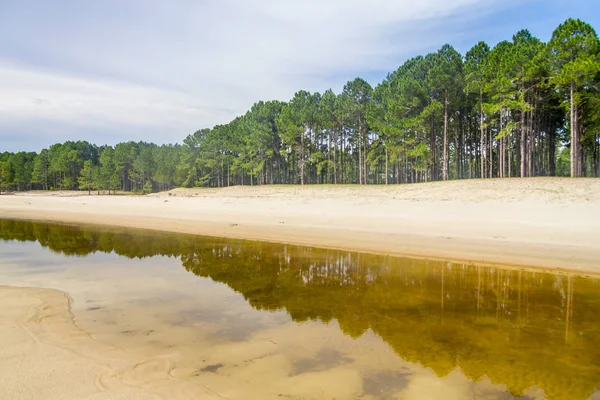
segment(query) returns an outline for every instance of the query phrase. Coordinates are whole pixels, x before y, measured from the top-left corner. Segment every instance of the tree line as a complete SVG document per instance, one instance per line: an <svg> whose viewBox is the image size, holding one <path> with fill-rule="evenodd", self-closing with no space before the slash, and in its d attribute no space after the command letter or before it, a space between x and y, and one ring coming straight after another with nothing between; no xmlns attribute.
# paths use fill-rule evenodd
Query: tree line
<svg viewBox="0 0 600 400"><path fill-rule="evenodd" d="M510 41L502 41L492 48L480 41L463 56L447 44L436 52L410 59L374 87L360 77L348 82L340 93L298 91L290 101L258 101L249 111L226 124L200 130L188 136L181 145L158 145L142 142L119 143L115 146L97 146L84 141L55 144L39 152L0 153L0 188L6 190L49 189L113 190L151 192L177 187L273 184L385 184L473 178L546 176L600 177L600 42L594 28L581 20L568 19L555 30L547 44L525 30L518 31Z"/></svg>

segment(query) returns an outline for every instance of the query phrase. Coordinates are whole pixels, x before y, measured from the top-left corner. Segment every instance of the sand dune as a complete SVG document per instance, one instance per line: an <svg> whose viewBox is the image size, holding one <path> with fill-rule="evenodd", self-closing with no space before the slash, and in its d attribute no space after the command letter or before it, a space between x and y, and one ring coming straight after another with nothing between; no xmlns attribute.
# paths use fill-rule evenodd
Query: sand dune
<svg viewBox="0 0 600 400"><path fill-rule="evenodd" d="M523 179L455 181L395 186L285 186L237 187L218 189L176 189L168 192L146 196L89 196L85 193L61 192L50 194L40 192L0 197L0 217L114 225L237 238L255 239L353 250L456 260L593 271L600 271L600 241L597 236L600 231L600 180L584 179L533 178Z"/></svg>

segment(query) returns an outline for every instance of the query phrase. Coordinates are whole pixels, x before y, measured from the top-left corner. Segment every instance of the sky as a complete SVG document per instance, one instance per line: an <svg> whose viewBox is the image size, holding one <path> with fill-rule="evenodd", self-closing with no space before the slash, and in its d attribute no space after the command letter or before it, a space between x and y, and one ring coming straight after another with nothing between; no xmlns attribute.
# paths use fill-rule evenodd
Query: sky
<svg viewBox="0 0 600 400"><path fill-rule="evenodd" d="M54 143L69 140L86 140L99 145L130 141L151 141L157 143L181 143L185 137L199 129L225 123L243 114L258 100L288 100L299 90L340 92L346 82L360 76L375 85L412 56L434 52L447 42L463 54L482 39L492 46L525 28L546 42L556 27L568 17L580 18L600 30L600 8L595 0L176 0L169 1L117 0L90 1L74 0L0 0L0 151L38 151Z"/></svg>

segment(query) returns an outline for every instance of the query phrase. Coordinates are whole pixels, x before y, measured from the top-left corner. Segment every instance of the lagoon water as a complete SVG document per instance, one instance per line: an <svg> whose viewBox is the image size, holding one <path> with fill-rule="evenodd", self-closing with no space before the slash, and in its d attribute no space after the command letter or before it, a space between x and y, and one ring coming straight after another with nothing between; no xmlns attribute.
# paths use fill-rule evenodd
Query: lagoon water
<svg viewBox="0 0 600 400"><path fill-rule="evenodd" d="M72 299L71 308L76 324L98 340L154 360L169 360L169 373L178 379L199 382L225 398L392 399L536 398L563 399L600 398L596 391L600 386L600 279L568 273L547 273L532 269L474 265L375 255L297 246L117 228L65 225L0 219L0 281L2 285L52 288L67 292Z"/></svg>

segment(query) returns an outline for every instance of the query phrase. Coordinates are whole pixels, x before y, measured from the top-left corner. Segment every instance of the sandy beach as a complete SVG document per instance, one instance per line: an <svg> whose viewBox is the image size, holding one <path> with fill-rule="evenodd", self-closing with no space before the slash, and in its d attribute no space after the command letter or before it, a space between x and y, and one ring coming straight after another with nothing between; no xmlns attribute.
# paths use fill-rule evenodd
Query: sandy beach
<svg viewBox="0 0 600 400"><path fill-rule="evenodd" d="M253 239L341 249L442 259L465 262L495 263L594 272L600 272L600 241L596 235L600 230L600 180L586 179L533 178L523 179L454 181L395 186L275 186L235 187L219 189L181 189L145 196L88 195L80 192L34 192L0 197L0 217L34 219L48 221L112 225L244 239Z"/></svg>
<svg viewBox="0 0 600 400"><path fill-rule="evenodd" d="M237 187L222 189L179 189L149 196L93 195L78 192L28 193L0 197L0 218L18 218L73 223L100 224L236 238L261 240L380 253L472 262L509 264L515 267L550 269L595 274L600 272L600 180L527 179L452 182L383 187L333 186L287 186ZM249 354L260 359L271 352L263 332L232 348L197 344L189 348L156 350L156 342L147 342L135 352L126 351L128 341L121 345L96 339L93 333L79 327L71 309L70 293L57 290L0 286L0 329L3 333L0 345L0 386L3 394L12 399L44 399L277 398L279 388L270 386L265 371L289 371L280 377L287 387L297 388L299 398L310 398L315 386L341 379L353 383L340 398L353 398L361 389L360 380L343 369L286 380L291 367L274 358L258 370L243 369L227 380L216 374L199 376L182 360L172 354L196 354L199 349L212 349L206 362L238 364ZM311 340L310 324L300 333L290 327L273 330L267 334L276 342L296 337L298 349L306 348ZM332 326L330 342L340 343L347 339ZM165 327L165 337L171 339L177 334L173 327ZM192 343L186 335L177 343ZM391 353L387 365L397 362ZM252 388L239 382L253 382ZM255 393L249 398L243 393Z"/></svg>

